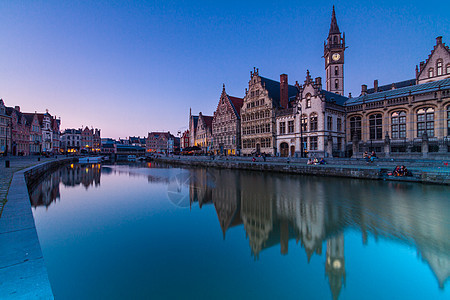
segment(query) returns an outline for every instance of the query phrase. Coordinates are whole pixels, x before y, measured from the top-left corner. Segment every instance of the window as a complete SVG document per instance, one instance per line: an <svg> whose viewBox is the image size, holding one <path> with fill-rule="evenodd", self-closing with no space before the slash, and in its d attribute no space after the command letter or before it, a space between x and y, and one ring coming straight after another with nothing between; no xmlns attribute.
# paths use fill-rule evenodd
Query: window
<svg viewBox="0 0 450 300"><path fill-rule="evenodd" d="M403 111L398 111L400 112L396 112L392 113L391 118L391 135L393 139L404 138L406 138L406 113Z"/></svg>
<svg viewBox="0 0 450 300"><path fill-rule="evenodd" d="M309 92L306 96L306 107L309 108L311 107L311 95Z"/></svg>
<svg viewBox="0 0 450 300"><path fill-rule="evenodd" d="M428 77L430 78L434 76L434 72L433 68L429 68L428 73Z"/></svg>
<svg viewBox="0 0 450 300"><path fill-rule="evenodd" d="M339 67L337 66L335 66L335 75L339 75Z"/></svg>
<svg viewBox="0 0 450 300"><path fill-rule="evenodd" d="M310 150L317 150L318 148L318 138L316 137L310 137Z"/></svg>
<svg viewBox="0 0 450 300"><path fill-rule="evenodd" d="M307 125L308 119L306 114L303 114L301 117L301 127L302 131L307 131Z"/></svg>
<svg viewBox="0 0 450 300"><path fill-rule="evenodd" d="M318 120L317 113L312 113L310 116L310 130L313 131L317 131L318 127Z"/></svg>
<svg viewBox="0 0 450 300"><path fill-rule="evenodd" d="M361 117L359 116L355 116L357 117L351 117L350 120L350 131L351 139L356 138L359 140L361 140Z"/></svg>
<svg viewBox="0 0 450 300"><path fill-rule="evenodd" d="M450 74L450 64L447 64L446 67L446 74Z"/></svg>
<svg viewBox="0 0 450 300"><path fill-rule="evenodd" d="M294 133L294 121L288 121L288 133Z"/></svg>
<svg viewBox="0 0 450 300"><path fill-rule="evenodd" d="M339 89L339 81L337 78L335 81L335 89Z"/></svg>
<svg viewBox="0 0 450 300"><path fill-rule="evenodd" d="M337 131L340 132L342 131L342 120L341 118L337 118Z"/></svg>
<svg viewBox="0 0 450 300"><path fill-rule="evenodd" d="M436 69L437 67L437 76L441 76L443 73L443 63L442 59L439 59L437 62Z"/></svg>
<svg viewBox="0 0 450 300"><path fill-rule="evenodd" d="M369 135L371 140L375 140L374 139L378 140L382 139L382 115L380 114L374 114L369 117Z"/></svg>
<svg viewBox="0 0 450 300"><path fill-rule="evenodd" d="M342 139L343 141L342 137L338 137L337 140L337 150L340 151L341 151L342 147Z"/></svg>
<svg viewBox="0 0 450 300"><path fill-rule="evenodd" d="M286 130L285 126L286 126L285 122L280 122L279 134L282 135L280 134L284 134L286 133L285 130L286 132L285 128Z"/></svg>
<svg viewBox="0 0 450 300"><path fill-rule="evenodd" d="M332 129L332 116L328 116L327 119L327 130L331 131Z"/></svg>
<svg viewBox="0 0 450 300"><path fill-rule="evenodd" d="M450 136L450 105L448 106L447 107L447 136Z"/></svg>
<svg viewBox="0 0 450 300"><path fill-rule="evenodd" d="M269 123L265 124L265 126L266 130L265 130L267 133L271 131L270 126L270 124Z"/></svg>
<svg viewBox="0 0 450 300"><path fill-rule="evenodd" d="M425 132L427 133L428 137L433 137L434 135L434 109L429 107L430 108L423 108L418 110L417 113L417 137L421 138Z"/></svg>

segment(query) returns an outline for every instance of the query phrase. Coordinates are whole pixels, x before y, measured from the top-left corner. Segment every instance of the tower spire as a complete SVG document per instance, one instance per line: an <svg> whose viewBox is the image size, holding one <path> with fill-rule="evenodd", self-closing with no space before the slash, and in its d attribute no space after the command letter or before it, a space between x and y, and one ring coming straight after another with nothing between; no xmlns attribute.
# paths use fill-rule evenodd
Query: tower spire
<svg viewBox="0 0 450 300"><path fill-rule="evenodd" d="M330 28L329 32L329 36L333 34L340 34L340 31L338 26L335 12L335 8L333 4L333 6L332 15Z"/></svg>

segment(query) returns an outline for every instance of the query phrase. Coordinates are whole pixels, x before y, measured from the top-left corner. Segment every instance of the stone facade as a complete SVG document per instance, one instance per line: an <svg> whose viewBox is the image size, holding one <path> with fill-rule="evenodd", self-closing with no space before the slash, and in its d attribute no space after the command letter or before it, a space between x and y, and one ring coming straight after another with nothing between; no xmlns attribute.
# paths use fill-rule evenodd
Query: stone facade
<svg viewBox="0 0 450 300"><path fill-rule="evenodd" d="M65 150L64 151L64 152L75 153L79 152L81 148L81 130L77 129L66 129L61 135L61 149Z"/></svg>
<svg viewBox="0 0 450 300"><path fill-rule="evenodd" d="M354 157L360 157L364 151L375 151L384 156L398 156L405 155L412 156L417 155L422 157L435 156L443 156L448 157L450 148L450 68L445 68L450 60L450 52L448 47L442 42L442 38L438 36L436 45L426 62L420 64L420 72L416 70L416 79L395 83L389 85L378 87L378 81L374 81L374 88L367 91L367 86L363 85L360 97L350 99L346 102L347 122L347 147ZM439 62L442 62L442 69L437 73L431 74Z"/></svg>
<svg viewBox="0 0 450 300"><path fill-rule="evenodd" d="M198 118L197 126L195 132L194 141L194 145L201 148L205 154L211 151L212 151L213 136L212 135L212 123L213 117L211 116L207 116L203 115L200 111Z"/></svg>
<svg viewBox="0 0 450 300"><path fill-rule="evenodd" d="M174 141L175 137L169 132L149 132L146 141L146 152L157 153L172 153L174 150Z"/></svg>
<svg viewBox="0 0 450 300"><path fill-rule="evenodd" d="M13 108L11 107L7 107L7 112L11 117L12 140L11 151L13 155L30 155L30 128L27 123L25 116L20 112L20 108L21 107L17 106Z"/></svg>
<svg viewBox="0 0 450 300"><path fill-rule="evenodd" d="M240 119L240 113L243 102L242 98L233 97L228 95L225 90L225 86L224 84L217 108L214 114L212 122L213 146L212 148L215 154L228 155L235 155L240 154L241 143L240 138L241 134L240 133L241 128Z"/></svg>
<svg viewBox="0 0 450 300"><path fill-rule="evenodd" d="M241 111L241 126L242 154L247 155L260 154L276 155L277 151L276 142L276 116L279 109L288 107L289 99L297 96L297 88L287 84L287 74L282 74L279 82L265 78L259 75L259 70L255 69L250 74L249 86L243 101L243 105Z"/></svg>
<svg viewBox="0 0 450 300"><path fill-rule="evenodd" d="M23 115L25 116L30 127L29 131L30 133L30 154L37 154L41 153L42 149L42 130L41 125L39 120L39 116L36 112L34 113L24 113Z"/></svg>

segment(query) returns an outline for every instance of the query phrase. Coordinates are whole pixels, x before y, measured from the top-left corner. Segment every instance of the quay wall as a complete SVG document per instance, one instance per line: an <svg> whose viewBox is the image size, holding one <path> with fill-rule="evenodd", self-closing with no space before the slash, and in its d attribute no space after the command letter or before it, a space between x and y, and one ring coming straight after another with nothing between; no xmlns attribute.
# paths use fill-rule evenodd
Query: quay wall
<svg viewBox="0 0 450 300"><path fill-rule="evenodd" d="M28 191L28 183L36 182L46 173L62 165L76 161L78 159L70 158L65 158L52 161L48 161L14 173L9 189L7 200L0 221L0 278L2 278L0 285L0 299L54 299L36 229Z"/></svg>
<svg viewBox="0 0 450 300"><path fill-rule="evenodd" d="M450 170L430 171L415 166L412 177L400 177L388 176L388 173L392 171L392 165L382 166L369 166L350 164L344 166L331 164L323 165L312 165L293 163L271 161L263 162L255 162L240 160L220 160L198 159L188 159L173 157L157 157L154 161L175 165L179 165L199 167L206 167L233 169L244 170L285 173L318 176L344 177L351 178L375 180L384 180L413 182L450 185Z"/></svg>

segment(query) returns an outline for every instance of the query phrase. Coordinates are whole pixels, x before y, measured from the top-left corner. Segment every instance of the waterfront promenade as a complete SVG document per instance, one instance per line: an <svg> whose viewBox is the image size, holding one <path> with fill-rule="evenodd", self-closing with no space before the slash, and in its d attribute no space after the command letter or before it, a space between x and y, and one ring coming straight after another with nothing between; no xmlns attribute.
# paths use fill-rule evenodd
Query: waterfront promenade
<svg viewBox="0 0 450 300"><path fill-rule="evenodd" d="M249 170L262 171L269 171L298 174L309 175L343 177L366 179L404 181L444 184L450 184L450 160L425 160L389 158L377 159L373 162L367 162L363 159L339 158L326 158L326 164L318 165L307 165L308 158L293 158L267 157L265 160L261 157L249 157L217 156L213 157L207 156L158 156L154 159L160 162L183 165L205 167L212 167ZM397 177L388 175L396 166L405 165L412 174L412 176Z"/></svg>
<svg viewBox="0 0 450 300"><path fill-rule="evenodd" d="M68 158L44 158L33 156L27 157L9 157L0 159L0 188L1 192L0 239L0 299L54 299L35 226L25 177L25 173L32 168L35 175L39 177L43 171L52 166L63 163ZM11 167L6 168L5 163L7 159Z"/></svg>

